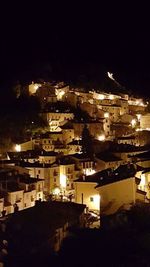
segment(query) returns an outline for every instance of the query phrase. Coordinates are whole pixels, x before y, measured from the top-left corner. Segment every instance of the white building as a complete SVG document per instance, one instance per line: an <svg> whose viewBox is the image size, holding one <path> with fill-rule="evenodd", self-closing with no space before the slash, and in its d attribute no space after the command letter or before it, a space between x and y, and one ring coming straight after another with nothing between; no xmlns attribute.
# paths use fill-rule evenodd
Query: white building
<svg viewBox="0 0 150 267"><path fill-rule="evenodd" d="M150 113L148 113L146 114L141 116L140 121L140 128L142 129L146 129L144 130L150 129Z"/></svg>

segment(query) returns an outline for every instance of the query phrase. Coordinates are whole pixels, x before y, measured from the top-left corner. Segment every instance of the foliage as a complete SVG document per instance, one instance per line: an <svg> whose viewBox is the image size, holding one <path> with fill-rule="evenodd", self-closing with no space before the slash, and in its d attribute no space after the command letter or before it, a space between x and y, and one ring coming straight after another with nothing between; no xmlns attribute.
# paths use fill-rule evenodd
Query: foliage
<svg viewBox="0 0 150 267"><path fill-rule="evenodd" d="M93 157L94 152L93 149L93 145L92 138L88 129L87 125L85 123L85 125L82 132L82 150L83 154L87 155L88 156Z"/></svg>
<svg viewBox="0 0 150 267"><path fill-rule="evenodd" d="M138 204L132 207L130 211L126 212L121 212L114 215L106 216L111 222L106 229L103 225L100 229L85 229L73 231L69 237L65 239L63 243L59 254L61 265L66 267L70 266L67 255L69 255L72 259L75 251L76 255L72 264L72 266L113 266L149 266L150 258L150 204L148 203L146 204ZM114 222L112 225L112 220Z"/></svg>
<svg viewBox="0 0 150 267"><path fill-rule="evenodd" d="M27 138L29 138L29 136L32 136L32 132L37 128L45 126L45 124L42 119L38 115L40 111L40 105L38 100L35 96L31 96L21 95L20 97L16 98L13 99L11 103L11 109L10 111L10 107L6 110L1 113L0 120L0 138L6 140L10 138L13 142L18 142Z"/></svg>

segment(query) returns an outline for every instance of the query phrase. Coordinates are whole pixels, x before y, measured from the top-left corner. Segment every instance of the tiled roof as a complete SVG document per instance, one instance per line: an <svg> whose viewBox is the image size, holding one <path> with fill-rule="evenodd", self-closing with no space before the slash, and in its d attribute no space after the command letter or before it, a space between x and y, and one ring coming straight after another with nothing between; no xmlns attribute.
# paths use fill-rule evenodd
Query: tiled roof
<svg viewBox="0 0 150 267"><path fill-rule="evenodd" d="M116 156L111 153L107 152L108 153L103 152L103 153L96 154L96 158L97 158L103 161L108 162L122 161L122 159Z"/></svg>
<svg viewBox="0 0 150 267"><path fill-rule="evenodd" d="M40 179L28 177L21 177L19 180L20 183L31 184L36 183L40 181L44 181L44 179Z"/></svg>
<svg viewBox="0 0 150 267"><path fill-rule="evenodd" d="M95 187L98 187L116 182L126 179L130 178L135 177L136 171L137 173L137 169L136 165L132 164L124 164L126 165L121 165L114 171L111 170L113 169L107 169L100 172L95 173L95 174L77 179L75 182L86 182L84 183L90 182L97 183L97 186Z"/></svg>
<svg viewBox="0 0 150 267"><path fill-rule="evenodd" d="M38 161L33 163L22 161L20 161L19 166L26 167L31 167L35 168L33 167L42 168L48 168L56 166L57 166L59 165L55 163L49 164L51 163L39 163Z"/></svg>
<svg viewBox="0 0 150 267"><path fill-rule="evenodd" d="M136 158L145 159L150 159L150 150L143 153L140 153L135 155Z"/></svg>

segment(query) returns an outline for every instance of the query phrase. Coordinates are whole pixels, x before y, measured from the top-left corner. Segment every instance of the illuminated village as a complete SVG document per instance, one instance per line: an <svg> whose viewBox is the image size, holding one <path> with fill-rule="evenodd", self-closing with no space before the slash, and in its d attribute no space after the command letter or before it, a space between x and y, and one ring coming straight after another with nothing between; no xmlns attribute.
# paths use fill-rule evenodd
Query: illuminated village
<svg viewBox="0 0 150 267"><path fill-rule="evenodd" d="M48 202L60 205L59 209L63 209L66 202L68 209L74 205L79 205L81 209L77 216L81 217L83 227L98 228L101 224L101 216L114 214L119 210L128 210L136 203L150 203L150 114L147 109L149 103L144 99L135 97L121 91L116 93L112 92L106 92L92 89L88 91L83 88L73 88L63 82L43 82L39 83L33 82L27 86L27 93L37 97L41 105L41 109L39 115L46 125L31 134L29 139L17 144L13 144L9 151L1 152L0 169L0 204L1 218L6 217L17 212L21 214L22 210L29 212L39 203L44 206ZM68 221L56 224L60 236L59 241L53 244L54 250L58 251L62 240L66 234L66 230L62 233L62 228L67 229ZM113 76L113 74L108 72L108 78L118 85ZM95 220L86 220L88 214ZM17 97L21 96L19 91ZM32 121L33 126L36 122Z"/></svg>
<svg viewBox="0 0 150 267"><path fill-rule="evenodd" d="M85 204L87 209L99 212L105 210L106 214L114 213L121 206L130 204L137 201L149 201L149 152L146 147L149 143L150 119L150 114L145 111L148 103L141 99L131 97L127 94L120 93L115 94L92 90L86 93L83 89L71 88L63 83L46 83L40 84L32 82L28 88L30 95L37 95L40 101L42 109L40 115L47 125L46 128L41 129L41 133L35 133L30 139L23 143L15 144L11 151L6 152L6 158L1 159L1 176L5 178L1 180L1 193L3 189L7 196L1 196L1 211L5 210L7 214L12 213L14 209L14 204L17 203L19 211L20 210L34 206L36 200L40 199L43 201L50 196L54 199L70 200L74 202ZM82 135L85 128L87 128L93 142L94 150L93 154L83 150ZM9 190L9 178L10 172L14 175L18 189L14 191ZM112 74L108 73L109 79L114 79ZM121 169L127 170L128 177L123 177L126 172ZM5 179L7 180L4 189L3 183ZM121 188L126 188L123 194ZM131 176L128 172L131 167ZM82 112L76 115L78 110ZM86 140L87 146L90 140ZM108 204L112 201L112 205Z"/></svg>

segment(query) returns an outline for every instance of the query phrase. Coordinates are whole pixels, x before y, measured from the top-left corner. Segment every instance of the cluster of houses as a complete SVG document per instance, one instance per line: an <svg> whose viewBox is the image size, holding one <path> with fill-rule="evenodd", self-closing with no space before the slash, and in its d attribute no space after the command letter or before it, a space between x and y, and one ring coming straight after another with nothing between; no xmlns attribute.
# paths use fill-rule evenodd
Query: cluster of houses
<svg viewBox="0 0 150 267"><path fill-rule="evenodd" d="M147 104L143 99L132 97L122 92L113 93L103 92L96 90L87 91L77 88L71 88L63 83L46 83L48 82L36 83L33 82L28 88L29 95L37 95L41 104L41 110L40 115L47 125L46 130L41 128L41 132L33 135L31 139L19 144L14 145L12 151L8 152L5 158L0 159L0 211L8 214L18 210L22 210L34 206L37 200L43 201L47 199L69 201L86 205L86 210L95 211L102 214L111 214L116 212L120 209L130 208L133 203L139 202L149 202L150 196L150 151L148 147L150 143L150 114L146 112ZM82 153L82 133L86 124L95 145L95 152L92 158L89 155Z"/></svg>

